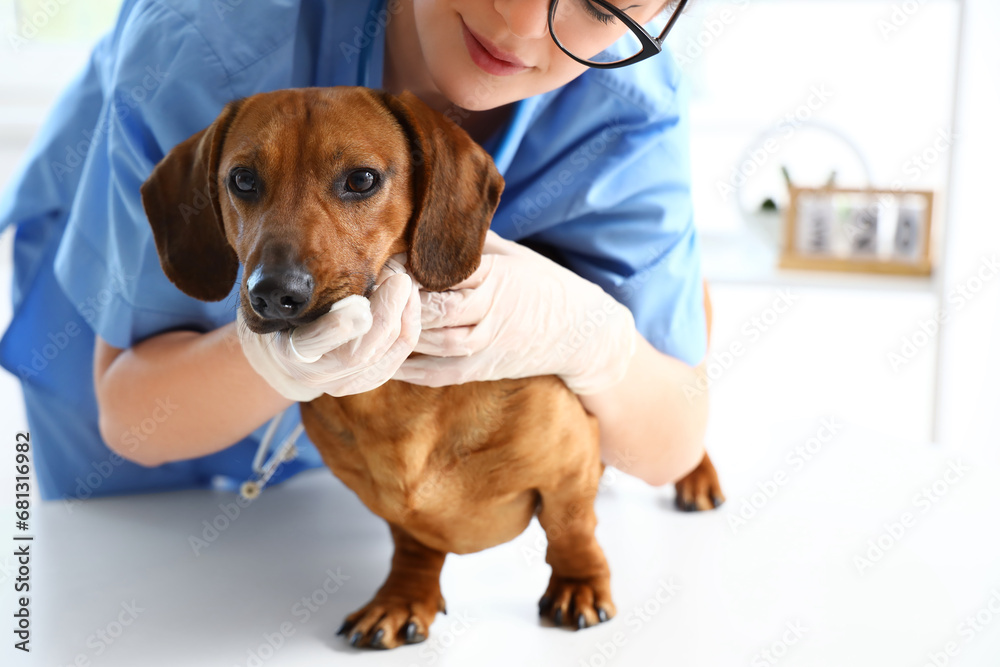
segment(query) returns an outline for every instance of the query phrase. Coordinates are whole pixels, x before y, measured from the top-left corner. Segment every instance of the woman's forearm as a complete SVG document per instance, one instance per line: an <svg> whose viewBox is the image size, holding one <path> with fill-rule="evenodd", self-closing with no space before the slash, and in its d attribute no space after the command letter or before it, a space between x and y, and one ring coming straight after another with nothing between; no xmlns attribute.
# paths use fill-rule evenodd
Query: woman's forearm
<svg viewBox="0 0 1000 667"><path fill-rule="evenodd" d="M98 338L95 349L94 379L100 413L100 431L107 445L126 459L149 466L212 454L234 444L293 403L272 389L251 366L244 355L233 323L207 333L175 331L155 336L125 350L114 348Z"/></svg>
<svg viewBox="0 0 1000 667"><path fill-rule="evenodd" d="M698 379L705 370L701 367L694 368L657 350L637 332L636 350L623 381L602 393L580 396L583 406L599 419L602 457L604 461L657 487L677 481L697 466L704 455L704 438L707 424L708 408L707 392L699 389Z"/></svg>
<svg viewBox="0 0 1000 667"><path fill-rule="evenodd" d="M293 403L272 389L252 368L243 353L232 323L206 334L179 330L155 336L124 351L98 340L95 352L95 382L100 412L101 434L108 446L128 460L148 466L207 455L232 445ZM656 350L637 332L636 350L624 380L603 393L579 396L586 410L599 418L603 461L656 486L676 481L696 467L704 454L703 444L708 412L707 392L697 390L700 368L693 368Z"/></svg>

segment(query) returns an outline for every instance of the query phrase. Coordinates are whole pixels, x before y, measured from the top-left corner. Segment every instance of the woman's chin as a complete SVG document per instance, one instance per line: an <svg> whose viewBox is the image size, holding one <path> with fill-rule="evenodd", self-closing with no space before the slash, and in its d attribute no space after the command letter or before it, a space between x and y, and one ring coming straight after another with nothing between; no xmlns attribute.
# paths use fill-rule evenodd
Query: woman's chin
<svg viewBox="0 0 1000 667"><path fill-rule="evenodd" d="M514 77L492 77L480 71L471 61L464 63L453 63L438 77L434 77L435 85L445 98L458 107L471 111L483 111L498 107L534 94L528 91L525 80L513 81Z"/></svg>

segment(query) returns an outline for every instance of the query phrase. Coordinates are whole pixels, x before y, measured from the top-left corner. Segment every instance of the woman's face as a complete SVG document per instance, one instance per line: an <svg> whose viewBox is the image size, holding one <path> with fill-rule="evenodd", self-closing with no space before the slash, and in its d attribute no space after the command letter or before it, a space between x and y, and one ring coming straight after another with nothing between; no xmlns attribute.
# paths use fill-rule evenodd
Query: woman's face
<svg viewBox="0 0 1000 667"><path fill-rule="evenodd" d="M548 34L548 0L413 0L415 26L420 48L427 71L436 88L453 103L468 110L486 110L555 89L574 79L587 69L562 52ZM663 5L662 0L615 0L618 7L630 7L629 15L650 19ZM602 26L598 22L595 27L598 40L590 50L596 54L614 40L601 43ZM581 4L588 0L560 0L564 3Z"/></svg>

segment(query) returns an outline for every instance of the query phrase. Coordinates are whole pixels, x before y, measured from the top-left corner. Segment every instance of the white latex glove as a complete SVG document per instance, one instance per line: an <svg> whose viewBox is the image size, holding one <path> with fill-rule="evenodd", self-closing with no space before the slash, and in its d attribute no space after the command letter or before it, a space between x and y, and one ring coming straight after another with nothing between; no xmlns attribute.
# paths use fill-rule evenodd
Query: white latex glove
<svg viewBox="0 0 1000 667"><path fill-rule="evenodd" d="M418 285L404 270L405 255L399 254L389 259L378 277L371 300L359 295L351 295L335 303L328 312L309 324L286 331L257 335L248 329L242 317L242 309L237 309L237 329L242 348L251 365L277 391L287 398L301 402L313 400L325 393L342 396L369 391L387 382L414 348L420 332L420 306Z"/></svg>
<svg viewBox="0 0 1000 667"><path fill-rule="evenodd" d="M407 359L392 378L426 386L436 386L553 374L560 376L571 390L578 394L595 394L622 381L634 352L636 331L632 312L594 284L528 248L500 237L491 230L487 235L480 267L467 279L445 292L420 292L422 308L421 334L414 351L433 356L420 356Z"/></svg>

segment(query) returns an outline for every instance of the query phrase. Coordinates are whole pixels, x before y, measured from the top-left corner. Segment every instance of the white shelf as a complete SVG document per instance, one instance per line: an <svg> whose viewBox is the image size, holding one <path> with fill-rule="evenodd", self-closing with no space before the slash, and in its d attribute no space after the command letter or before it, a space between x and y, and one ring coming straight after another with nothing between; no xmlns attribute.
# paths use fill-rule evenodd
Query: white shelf
<svg viewBox="0 0 1000 667"><path fill-rule="evenodd" d="M764 240L763 236L749 232L738 234L717 234L702 232L701 236L703 276L709 283L783 287L805 287L809 288L921 293L934 296L934 282L933 277L880 275L876 274L782 269L777 266L778 252L776 247Z"/></svg>

